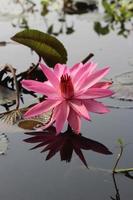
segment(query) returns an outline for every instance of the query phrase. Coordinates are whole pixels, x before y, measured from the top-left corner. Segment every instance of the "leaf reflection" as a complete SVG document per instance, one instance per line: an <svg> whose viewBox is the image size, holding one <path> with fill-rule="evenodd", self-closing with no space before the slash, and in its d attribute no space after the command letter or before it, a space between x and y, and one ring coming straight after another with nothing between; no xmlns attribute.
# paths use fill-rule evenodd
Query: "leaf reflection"
<svg viewBox="0 0 133 200"><path fill-rule="evenodd" d="M49 151L46 157L46 160L48 160L52 158L57 152L60 152L60 157L62 162L63 161L70 162L72 158L73 151L75 152L86 167L88 167L87 163L84 156L82 152L82 148L84 150L91 150L96 152L99 153L107 155L112 154L107 147L102 144L98 142L87 138L82 136L81 134L77 135L68 127L67 131L58 135L56 135L56 131L55 127L51 126L43 131L33 132L27 132L24 134L31 135L31 137L24 140L25 142L30 143L38 143L37 145L31 148L31 150L38 148L43 147L43 150L40 152L44 152Z"/></svg>

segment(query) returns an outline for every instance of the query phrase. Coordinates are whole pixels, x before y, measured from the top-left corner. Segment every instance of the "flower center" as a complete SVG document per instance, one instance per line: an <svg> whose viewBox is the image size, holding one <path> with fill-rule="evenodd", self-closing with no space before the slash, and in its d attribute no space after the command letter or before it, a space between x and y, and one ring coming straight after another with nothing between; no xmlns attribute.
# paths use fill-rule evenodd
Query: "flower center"
<svg viewBox="0 0 133 200"><path fill-rule="evenodd" d="M67 99L71 98L74 94L74 89L71 78L68 74L65 74L61 76L60 85L61 93L63 97Z"/></svg>

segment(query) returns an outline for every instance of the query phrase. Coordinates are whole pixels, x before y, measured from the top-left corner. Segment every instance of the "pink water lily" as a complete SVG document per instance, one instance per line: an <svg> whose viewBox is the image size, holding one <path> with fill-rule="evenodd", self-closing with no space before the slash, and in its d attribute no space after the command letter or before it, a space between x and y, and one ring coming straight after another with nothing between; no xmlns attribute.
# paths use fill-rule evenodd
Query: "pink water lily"
<svg viewBox="0 0 133 200"><path fill-rule="evenodd" d="M66 121L77 134L80 132L81 124L81 117L87 120L90 120L89 112L100 113L100 114L109 112L108 108L104 106L101 102L96 101L96 99L110 96L114 93L108 89L111 83L107 81L98 82L109 72L109 67L103 68L105 69L95 70L96 64L92 62L88 62L84 64L80 63L75 65L71 68L69 68L65 65L61 64L56 64L54 69L49 68L43 64L40 64L40 67L47 78L49 80L44 82L40 82L33 80L22 80L22 86L28 90L36 92L47 96L46 100L42 102L37 104L31 108L25 113L25 117L27 118L39 115L43 113L48 111L53 110L53 113L50 121L47 125L47 127L54 123L55 123L57 134L61 132Z"/></svg>

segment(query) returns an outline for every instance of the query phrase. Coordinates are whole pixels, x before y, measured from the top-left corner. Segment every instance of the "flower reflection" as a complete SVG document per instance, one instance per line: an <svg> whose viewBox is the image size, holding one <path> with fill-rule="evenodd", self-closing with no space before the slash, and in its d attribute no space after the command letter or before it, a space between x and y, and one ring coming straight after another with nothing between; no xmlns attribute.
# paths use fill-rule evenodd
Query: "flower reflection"
<svg viewBox="0 0 133 200"><path fill-rule="evenodd" d="M48 160L52 158L58 151L60 154L61 161L71 162L73 151L75 152L86 167L88 167L87 163L85 159L81 149L86 150L91 150L96 152L99 153L107 155L111 154L113 153L109 151L107 147L102 144L98 142L87 138L82 136L81 134L77 135L73 133L72 129L69 126L66 132L56 135L56 131L55 127L51 126L43 131L35 132L28 132L24 134L32 135L31 136L31 137L24 140L25 142L30 143L38 143L37 145L31 148L31 150L41 147L43 147L43 150L40 152L44 152L49 151L46 157L46 160Z"/></svg>

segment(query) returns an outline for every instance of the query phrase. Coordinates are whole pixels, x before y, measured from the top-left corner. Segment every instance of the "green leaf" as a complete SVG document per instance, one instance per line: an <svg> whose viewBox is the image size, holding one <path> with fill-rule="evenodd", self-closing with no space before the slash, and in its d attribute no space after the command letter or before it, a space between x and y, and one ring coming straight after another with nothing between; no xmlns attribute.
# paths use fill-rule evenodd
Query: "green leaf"
<svg viewBox="0 0 133 200"><path fill-rule="evenodd" d="M45 125L50 122L52 115L52 111L50 111L45 113L44 113L38 116L27 119L20 120L18 124L19 127L25 129L32 130L36 128L38 128Z"/></svg>
<svg viewBox="0 0 133 200"><path fill-rule="evenodd" d="M102 4L105 10L108 14L113 15L113 7L110 3L105 0L102 0Z"/></svg>
<svg viewBox="0 0 133 200"><path fill-rule="evenodd" d="M28 29L20 32L14 35L11 39L17 42L27 46L31 48L33 50L40 56L42 57L49 67L55 67L53 66L57 63L60 63L65 64L67 60L67 52L63 45L59 40L54 37L50 35L37 30L32 29Z"/></svg>
<svg viewBox="0 0 133 200"><path fill-rule="evenodd" d="M94 25L94 29L99 35L102 34L100 35L105 35L109 33L110 29L109 31L109 26L107 25L103 27L102 26L100 22L95 22Z"/></svg>

